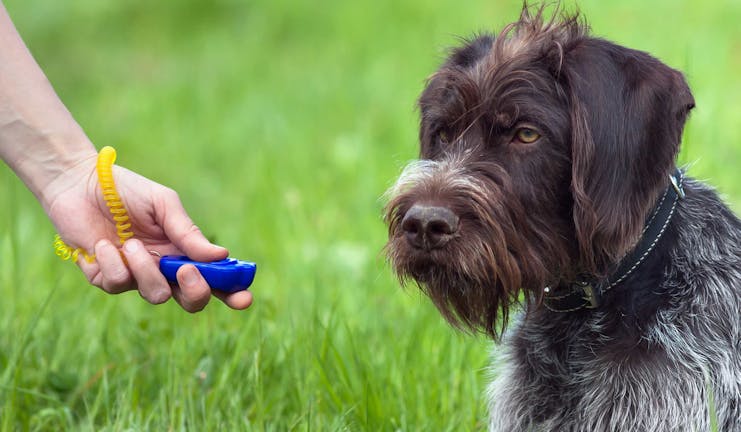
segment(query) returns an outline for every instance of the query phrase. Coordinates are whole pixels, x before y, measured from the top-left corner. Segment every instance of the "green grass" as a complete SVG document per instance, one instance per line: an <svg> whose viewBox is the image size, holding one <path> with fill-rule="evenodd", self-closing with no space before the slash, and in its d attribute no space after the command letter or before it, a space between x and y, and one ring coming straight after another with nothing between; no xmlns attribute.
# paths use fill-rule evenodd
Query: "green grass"
<svg viewBox="0 0 741 432"><path fill-rule="evenodd" d="M0 430L298 430L475 430L483 427L488 340L454 333L420 293L401 290L379 253L385 241L379 197L417 150L415 97L457 36L500 27L516 17L520 1L408 1L323 2L283 0L235 1L4 1L26 41L67 105L97 145L114 145L119 151L118 163L178 190L191 215L207 234L228 247L234 256L259 262L254 305L246 312L231 311L216 301L198 315L186 315L173 303L154 308L132 293L111 297L88 285L75 267L57 260L51 248L53 229L35 200L5 166L0 173ZM698 104L686 131L681 161L693 163L689 173L714 183L736 210L741 209L741 104L741 27L741 4L737 1L588 1L580 3L596 34L650 52L687 73Z"/></svg>

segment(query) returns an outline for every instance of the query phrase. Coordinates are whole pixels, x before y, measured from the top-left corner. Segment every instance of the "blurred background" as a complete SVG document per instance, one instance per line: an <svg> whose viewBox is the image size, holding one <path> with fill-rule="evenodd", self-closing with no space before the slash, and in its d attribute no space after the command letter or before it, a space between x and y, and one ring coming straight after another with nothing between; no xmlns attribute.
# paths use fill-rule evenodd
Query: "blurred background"
<svg viewBox="0 0 741 432"><path fill-rule="evenodd" d="M496 31L519 16L520 0L453 1L159 0L5 0L5 4L18 29L65 104L97 146L112 145L119 151L117 163L177 190L194 220L211 239L229 248L232 256L258 263L253 305L247 312L233 312L215 300L201 314L189 315L172 302L158 307L147 305L135 292L112 297L88 285L74 265L57 260L50 245L54 231L37 202L6 166L0 167L0 429L9 430L481 430L485 416L483 396L491 343L482 337L461 334L449 328L415 288L401 289L382 258L385 237L380 196L417 152L417 96L452 44L479 31ZM690 1L672 0L610 2L585 0L578 5L597 35L650 53L686 73L697 103L686 129L680 160L693 176L712 182L736 211L741 211L741 0ZM573 11L574 1L563 1Z"/></svg>

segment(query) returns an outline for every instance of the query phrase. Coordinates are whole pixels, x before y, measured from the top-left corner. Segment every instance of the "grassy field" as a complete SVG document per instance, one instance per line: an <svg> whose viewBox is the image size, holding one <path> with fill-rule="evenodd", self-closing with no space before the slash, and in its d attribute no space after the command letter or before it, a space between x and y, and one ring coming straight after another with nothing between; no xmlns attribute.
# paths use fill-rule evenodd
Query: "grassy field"
<svg viewBox="0 0 741 432"><path fill-rule="evenodd" d="M401 290L380 254L385 238L379 197L417 151L415 98L456 37L498 28L517 17L520 0L315 2L306 0L196 1L5 0L5 4L25 40L66 104L97 145L114 145L119 151L118 163L178 190L191 215L209 236L229 248L233 256L258 262L254 305L246 312L231 311L216 301L198 315L185 314L172 302L155 308L132 293L112 297L88 285L73 265L57 260L51 248L53 229L35 200L6 166L0 167L0 430L98 431L179 430L345 430L456 431L481 429L486 415L482 395L491 344L483 338L459 334L448 328L428 301L413 289ZM741 208L741 79L741 2L735 0L707 2L670 0L609 2L586 0L579 4L598 35L650 52L687 74L698 104L686 131L681 162L691 163L690 174L713 182L738 212Z"/></svg>

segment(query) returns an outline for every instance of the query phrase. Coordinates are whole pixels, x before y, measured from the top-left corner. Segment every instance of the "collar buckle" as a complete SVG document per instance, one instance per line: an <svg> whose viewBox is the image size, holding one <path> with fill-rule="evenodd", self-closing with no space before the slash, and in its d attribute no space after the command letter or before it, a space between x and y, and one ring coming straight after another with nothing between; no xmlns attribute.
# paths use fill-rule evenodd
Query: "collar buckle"
<svg viewBox="0 0 741 432"><path fill-rule="evenodd" d="M593 285L583 282L579 283L580 287L584 294L583 298L586 303L584 307L588 309L595 309L599 307L600 303L600 298L599 291Z"/></svg>
<svg viewBox="0 0 741 432"><path fill-rule="evenodd" d="M583 309L595 309L599 307L601 303L602 292L598 283L590 280L580 280L563 287L560 293L549 287L544 288L545 297L544 302L545 306L550 310L554 312L571 312Z"/></svg>

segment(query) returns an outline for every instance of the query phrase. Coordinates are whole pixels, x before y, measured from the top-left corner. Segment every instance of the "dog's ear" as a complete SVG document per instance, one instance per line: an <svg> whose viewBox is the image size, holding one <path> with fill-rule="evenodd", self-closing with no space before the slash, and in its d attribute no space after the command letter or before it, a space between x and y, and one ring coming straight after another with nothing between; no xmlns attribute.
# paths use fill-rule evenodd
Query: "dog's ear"
<svg viewBox="0 0 741 432"><path fill-rule="evenodd" d="M603 276L624 256L638 239L646 217L660 193L668 184L668 175L673 169L685 121L694 101L683 75L645 53L621 47L600 39L585 39L565 56L562 75L569 93L571 123L573 216L583 270Z"/></svg>

